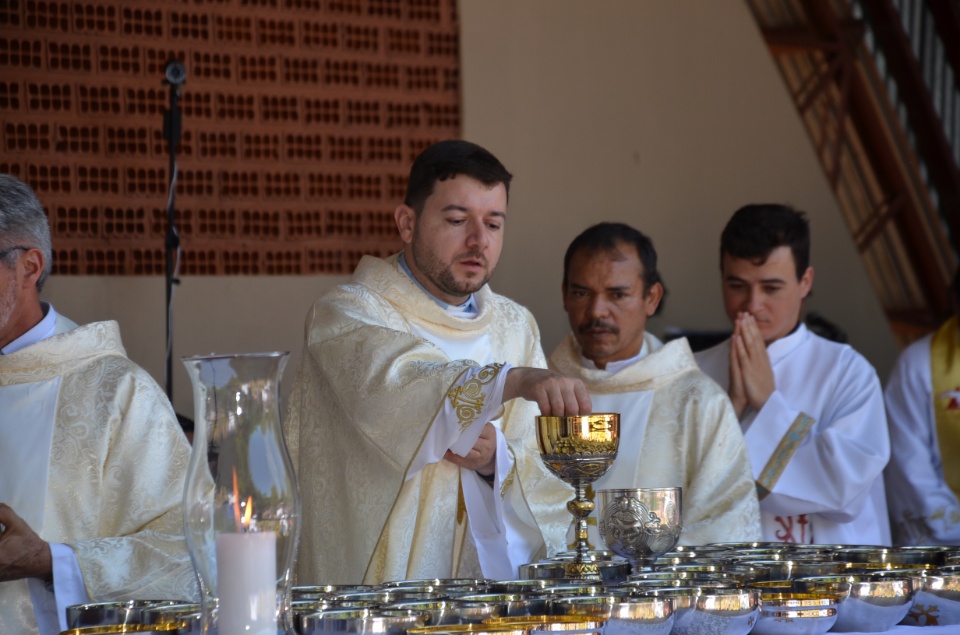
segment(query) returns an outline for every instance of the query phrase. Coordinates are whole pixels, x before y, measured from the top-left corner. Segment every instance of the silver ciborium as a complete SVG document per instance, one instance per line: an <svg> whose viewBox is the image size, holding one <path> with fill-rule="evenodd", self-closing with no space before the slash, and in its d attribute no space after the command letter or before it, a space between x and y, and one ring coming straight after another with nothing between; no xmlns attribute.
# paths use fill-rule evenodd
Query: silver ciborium
<svg viewBox="0 0 960 635"><path fill-rule="evenodd" d="M542 459L549 470L563 481L573 486L576 492L575 498L567 503L567 508L574 517L576 544L575 555L572 561L566 563L565 570L567 578L600 580L599 565L588 557L587 518L596 506L585 494L585 487L595 481L607 471L617 455L619 443L619 413L597 413L583 416L537 416L537 438Z"/></svg>
<svg viewBox="0 0 960 635"><path fill-rule="evenodd" d="M663 488L603 489L596 492L600 507L598 526L601 536L609 549L629 560L634 572L651 567L658 557L674 548L678 541L682 527L681 517L682 491L680 487Z"/></svg>

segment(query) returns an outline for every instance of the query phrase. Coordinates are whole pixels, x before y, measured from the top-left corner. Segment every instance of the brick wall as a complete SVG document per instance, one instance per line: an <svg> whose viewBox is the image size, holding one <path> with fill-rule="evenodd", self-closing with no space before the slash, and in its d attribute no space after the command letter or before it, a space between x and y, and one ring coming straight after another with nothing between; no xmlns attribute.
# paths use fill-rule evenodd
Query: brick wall
<svg viewBox="0 0 960 635"><path fill-rule="evenodd" d="M430 142L460 135L459 42L455 0L129 0L69 1L3 0L0 13L0 171L15 174L34 187L48 211L54 243L55 273L82 275L163 275L169 182L169 149L163 133L163 119L172 97L163 75L169 59L182 60L188 72L177 101L182 111L182 138L176 152L175 222L182 240L181 275L349 273L363 254L387 255L400 247L391 213L405 191L406 173L414 156Z"/></svg>

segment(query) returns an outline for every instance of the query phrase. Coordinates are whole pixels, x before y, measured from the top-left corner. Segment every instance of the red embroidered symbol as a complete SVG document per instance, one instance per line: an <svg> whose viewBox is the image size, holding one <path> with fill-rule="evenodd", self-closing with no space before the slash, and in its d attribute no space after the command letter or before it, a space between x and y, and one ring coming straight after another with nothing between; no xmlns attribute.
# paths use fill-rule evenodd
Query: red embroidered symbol
<svg viewBox="0 0 960 635"><path fill-rule="evenodd" d="M807 536L807 527L810 523L805 515L781 517L776 515L775 520L780 525L782 529L775 531L775 536L779 541L789 543L798 543L805 544L809 542ZM799 537L794 535L795 528L799 533Z"/></svg>
<svg viewBox="0 0 960 635"><path fill-rule="evenodd" d="M949 402L946 407L947 410L955 410L960 409L960 385L953 390L945 391L937 396L938 399L949 399Z"/></svg>

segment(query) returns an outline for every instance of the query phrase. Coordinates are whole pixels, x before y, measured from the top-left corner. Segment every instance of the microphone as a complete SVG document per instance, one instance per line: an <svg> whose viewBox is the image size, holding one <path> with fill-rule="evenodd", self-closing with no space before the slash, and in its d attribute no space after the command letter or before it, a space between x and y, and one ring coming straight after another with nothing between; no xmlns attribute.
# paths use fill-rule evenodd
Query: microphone
<svg viewBox="0 0 960 635"><path fill-rule="evenodd" d="M175 59L171 59L166 63L165 72L165 76L166 82L174 86L180 86L184 84L186 80L186 69L183 63Z"/></svg>
<svg viewBox="0 0 960 635"><path fill-rule="evenodd" d="M181 113L179 105L180 93L180 87L186 82L186 69L183 63L178 60L172 59L167 62L165 69L165 81L170 87L170 108L164 113L163 130L164 139L170 144L171 149L181 140ZM174 162L171 161L171 169Z"/></svg>

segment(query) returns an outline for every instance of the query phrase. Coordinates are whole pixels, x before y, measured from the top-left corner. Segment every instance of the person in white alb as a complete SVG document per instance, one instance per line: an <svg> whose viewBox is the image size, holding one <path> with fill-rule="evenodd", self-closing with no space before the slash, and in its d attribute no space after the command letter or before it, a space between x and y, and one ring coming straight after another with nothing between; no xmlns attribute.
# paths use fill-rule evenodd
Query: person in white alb
<svg viewBox="0 0 960 635"><path fill-rule="evenodd" d="M537 451L535 415L576 415L590 412L589 396L581 383L546 370L535 319L524 307L493 293L487 285L499 259L507 216L508 171L491 153L473 143L451 140L431 145L413 161L405 200L395 213L404 251L386 259L363 257L349 282L319 297L307 317L305 348L284 424L303 496L304 524L298 561L298 584L380 582L388 580L463 577L516 578L518 566L562 549L569 515L565 508L573 490L548 473Z"/></svg>
<svg viewBox="0 0 960 635"><path fill-rule="evenodd" d="M191 450L166 396L147 373L126 358L116 322L96 322L79 327L39 299L39 292L50 271L52 260L50 235L44 210L31 189L13 176L0 174L0 633L55 635L66 628L65 608L74 604L139 599L197 600L197 583L184 538L181 510L184 480Z"/></svg>
<svg viewBox="0 0 960 635"><path fill-rule="evenodd" d="M902 351L888 381L884 392L891 437L891 460L884 472L894 545L960 545L960 375L960 318L955 314L931 334L913 343ZM960 271L951 284L951 295L956 310L960 312Z"/></svg>
<svg viewBox="0 0 960 635"><path fill-rule="evenodd" d="M592 484L591 490L672 487L682 487L682 531L678 544L687 545L760 540L758 501L742 433L726 393L698 368L686 339L677 339L664 344L646 330L646 321L658 310L664 291L657 268L657 254L648 236L622 223L601 223L584 230L569 246L564 259L563 300L572 331L551 354L548 365L558 372L584 380L594 411L621 413L621 432L618 456L607 472ZM599 548L606 547L596 528L597 509L587 521L590 543Z"/></svg>
<svg viewBox="0 0 960 635"><path fill-rule="evenodd" d="M890 443L880 383L873 367L849 345L833 342L811 333L800 320L803 303L812 287L815 272L809 263L810 233L806 216L786 205L747 205L734 214L721 235L721 270L724 305L734 330L731 338L712 348L695 354L701 368L727 390L742 426L760 499L763 540L796 543L890 545L891 539L882 473L890 457Z"/></svg>

